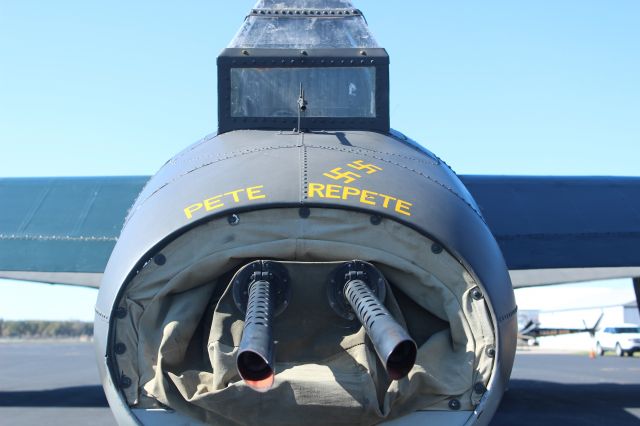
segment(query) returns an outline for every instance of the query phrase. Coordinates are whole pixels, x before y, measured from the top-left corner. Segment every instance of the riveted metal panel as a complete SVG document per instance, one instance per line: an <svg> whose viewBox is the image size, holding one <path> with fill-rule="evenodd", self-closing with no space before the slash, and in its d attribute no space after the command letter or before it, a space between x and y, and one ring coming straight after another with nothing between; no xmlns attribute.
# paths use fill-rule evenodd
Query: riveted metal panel
<svg viewBox="0 0 640 426"><path fill-rule="evenodd" d="M420 152L390 136L371 132L340 132L298 133L267 131L244 131L228 133L197 144L170 161L149 183L134 207L122 234L122 239L109 262L104 281L111 287L102 290L98 304L108 312L128 275L153 254L154 248L202 221L223 215L239 214L243 211L283 206L317 206L361 210L400 221L438 241L464 263L485 285L498 310L496 318L511 319L515 308L507 271L498 247L467 191L450 169L435 158ZM325 185L323 196L311 193L313 183ZM345 172L352 179L334 178ZM327 185L337 185L331 188L327 196Z"/></svg>

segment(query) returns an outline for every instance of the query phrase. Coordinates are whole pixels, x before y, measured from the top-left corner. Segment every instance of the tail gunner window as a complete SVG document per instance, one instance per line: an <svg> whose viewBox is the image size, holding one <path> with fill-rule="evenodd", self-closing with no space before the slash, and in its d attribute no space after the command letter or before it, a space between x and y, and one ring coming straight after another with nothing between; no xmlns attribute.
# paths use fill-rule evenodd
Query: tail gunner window
<svg viewBox="0 0 640 426"><path fill-rule="evenodd" d="M298 113L298 99L302 89L307 103L305 117L343 117L376 118L375 90L376 67L329 67L327 68L231 68L231 85L230 108L232 117L296 117Z"/></svg>
<svg viewBox="0 0 640 426"><path fill-rule="evenodd" d="M299 131L363 130L389 132L389 109L388 54L373 37L361 12L348 0L258 0L234 38L218 57L218 133L250 129Z"/></svg>

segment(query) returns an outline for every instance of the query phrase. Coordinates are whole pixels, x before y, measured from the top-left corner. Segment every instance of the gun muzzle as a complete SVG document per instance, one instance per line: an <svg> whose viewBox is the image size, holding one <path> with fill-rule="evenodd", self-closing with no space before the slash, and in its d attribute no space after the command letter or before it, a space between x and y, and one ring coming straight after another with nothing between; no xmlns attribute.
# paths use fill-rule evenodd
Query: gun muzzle
<svg viewBox="0 0 640 426"><path fill-rule="evenodd" d="M233 280L233 299L240 312L245 312L245 319L243 331L236 359L237 371L246 384L255 390L263 392L268 390L273 385L275 376L274 349L272 326L273 318L281 313L287 306L290 293L288 272L284 266L272 261L259 260L249 263L239 270Z"/></svg>
<svg viewBox="0 0 640 426"><path fill-rule="evenodd" d="M272 386L275 374L274 365L272 330L273 300L271 296L271 285L269 281L263 280L252 281L249 287L249 292L243 333L237 357L237 370L244 381L251 387L259 391L266 391Z"/></svg>
<svg viewBox="0 0 640 426"><path fill-rule="evenodd" d="M392 380L397 380L406 376L412 368L415 362L417 353L417 345L401 325L397 322L364 281L357 279L347 281L344 287L344 295L371 340L378 356Z"/></svg>

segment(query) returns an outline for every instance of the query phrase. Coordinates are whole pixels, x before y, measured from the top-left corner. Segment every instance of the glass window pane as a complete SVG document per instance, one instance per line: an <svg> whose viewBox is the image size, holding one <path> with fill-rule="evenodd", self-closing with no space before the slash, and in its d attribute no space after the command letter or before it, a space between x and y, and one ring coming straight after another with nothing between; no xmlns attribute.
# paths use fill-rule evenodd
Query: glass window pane
<svg viewBox="0 0 640 426"><path fill-rule="evenodd" d="M375 67L338 67L334 68L231 68L231 117L298 117L298 101L301 85L304 90L307 107L304 117L357 117L372 118L376 116L375 95Z"/></svg>
<svg viewBox="0 0 640 426"><path fill-rule="evenodd" d="M337 18L302 17L265 17L249 16L228 47L233 48L287 48L292 49L315 48L374 48L379 47L362 16L341 17Z"/></svg>
<svg viewBox="0 0 640 426"><path fill-rule="evenodd" d="M285 8L306 9L353 9L353 3L349 0L289 0L285 1L281 0L260 0L255 4L254 8L258 9L262 8L269 9L281 9Z"/></svg>

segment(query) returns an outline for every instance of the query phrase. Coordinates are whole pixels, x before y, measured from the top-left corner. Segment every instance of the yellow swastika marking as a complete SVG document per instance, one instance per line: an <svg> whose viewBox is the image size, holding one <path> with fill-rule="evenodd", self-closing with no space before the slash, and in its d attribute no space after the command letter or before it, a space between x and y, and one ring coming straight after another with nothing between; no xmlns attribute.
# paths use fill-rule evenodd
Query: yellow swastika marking
<svg viewBox="0 0 640 426"><path fill-rule="evenodd" d="M360 171L365 170L366 170L366 174L372 174L383 170L382 168L373 164L364 164L364 160L357 160L353 162L346 165L350 166L349 167Z"/></svg>
<svg viewBox="0 0 640 426"><path fill-rule="evenodd" d="M362 177L362 176L354 172L348 171L342 171L342 167L337 167L326 173L323 173L323 175L329 178L336 180L341 180L345 183L350 183Z"/></svg>

